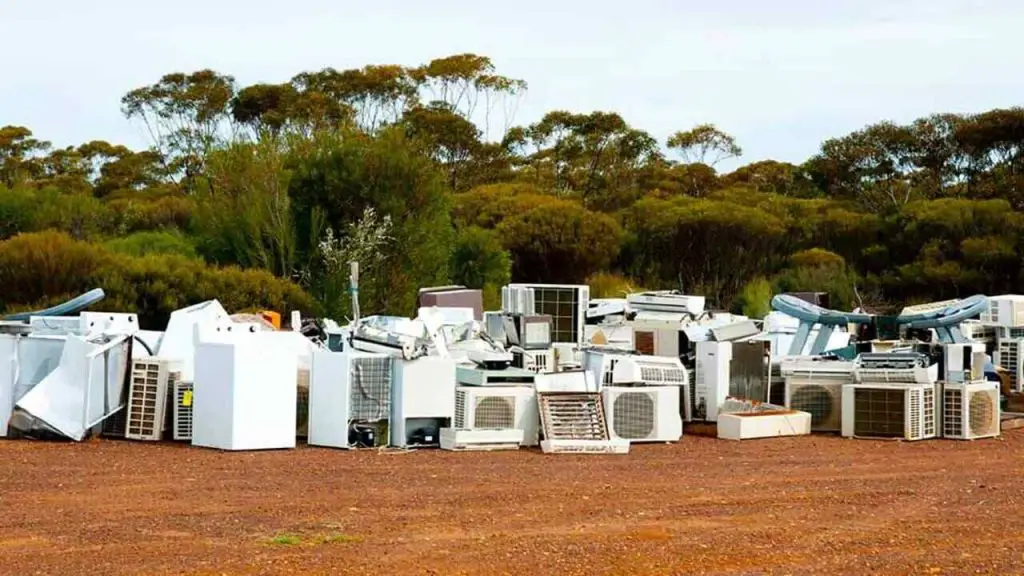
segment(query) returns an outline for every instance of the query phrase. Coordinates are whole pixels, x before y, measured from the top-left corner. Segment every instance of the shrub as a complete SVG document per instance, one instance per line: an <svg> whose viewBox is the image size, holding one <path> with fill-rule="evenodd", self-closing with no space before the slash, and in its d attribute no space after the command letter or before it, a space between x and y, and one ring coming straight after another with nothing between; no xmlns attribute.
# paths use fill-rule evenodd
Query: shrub
<svg viewBox="0 0 1024 576"><path fill-rule="evenodd" d="M74 240L61 232L50 231L34 234L22 234L0 243L0 278L4 279L1 308L8 311L42 307L71 297L97 287L103 288L108 296L94 307L98 310L137 311L142 327L160 329L164 327L171 311L209 299L217 299L230 311L259 308L287 311L297 309L305 314L318 313L319 309L312 297L294 283L276 278L267 271L212 267L196 259L170 254L153 254L141 257L115 253L100 245Z"/></svg>
<svg viewBox="0 0 1024 576"><path fill-rule="evenodd" d="M190 238L179 231L171 229L164 231L145 231L137 232L125 237L111 239L105 242L104 246L110 251L131 256L143 256L153 254L174 254L190 258L198 258L195 246Z"/></svg>
<svg viewBox="0 0 1024 576"><path fill-rule="evenodd" d="M759 319L763 318L771 311L770 302L773 295L772 285L765 277L757 277L745 285L738 296L733 306L733 311L744 315L754 319Z"/></svg>
<svg viewBox="0 0 1024 576"><path fill-rule="evenodd" d="M589 276L585 282L590 288L590 294L592 298L624 298L626 294L643 291L636 282L624 276L618 274L606 272L599 272Z"/></svg>
<svg viewBox="0 0 1024 576"><path fill-rule="evenodd" d="M511 276L511 259L509 254L503 247L500 239L494 232L475 227L469 227L458 230L455 248L452 254L450 276L453 283L483 290L485 308L492 309L500 307L501 287L509 283Z"/></svg>

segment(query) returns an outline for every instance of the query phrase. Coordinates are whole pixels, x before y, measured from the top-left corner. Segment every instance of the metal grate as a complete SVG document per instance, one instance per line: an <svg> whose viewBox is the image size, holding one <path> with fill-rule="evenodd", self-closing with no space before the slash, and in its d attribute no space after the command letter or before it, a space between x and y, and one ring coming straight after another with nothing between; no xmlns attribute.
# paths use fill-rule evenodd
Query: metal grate
<svg viewBox="0 0 1024 576"><path fill-rule="evenodd" d="M818 431L839 431L841 426L841 383L834 384L786 383L790 389L788 408L805 412L811 413L811 429Z"/></svg>
<svg viewBox="0 0 1024 576"><path fill-rule="evenodd" d="M104 420L101 433L104 436L124 439L127 425L127 405Z"/></svg>
<svg viewBox="0 0 1024 576"><path fill-rule="evenodd" d="M650 331L636 331L634 335L634 347L639 354L652 356L655 355L654 346L654 332Z"/></svg>
<svg viewBox="0 0 1024 576"><path fill-rule="evenodd" d="M543 314L550 315L552 319L551 332L551 342L576 343L580 341L579 326L580 319L579 288L544 287L534 286L534 310L536 314Z"/></svg>
<svg viewBox="0 0 1024 576"><path fill-rule="evenodd" d="M921 392L923 411L919 418L921 434L915 435L914 438L927 438L934 437L937 431L936 414L936 391L934 386L930 386L923 389ZM917 421L911 424L917 427ZM916 397L916 390L915 393L912 397Z"/></svg>
<svg viewBox="0 0 1024 576"><path fill-rule="evenodd" d="M538 393L540 413L545 439L550 440L608 440L608 432L600 393Z"/></svg>
<svg viewBox="0 0 1024 576"><path fill-rule="evenodd" d="M854 435L859 436L901 437L905 436L906 409L905 395L908 390L901 388L856 388L854 392Z"/></svg>
<svg viewBox="0 0 1024 576"><path fill-rule="evenodd" d="M168 372L166 363L157 360L141 359L134 361L126 410L127 414L125 437L134 440L159 441L162 437L168 385Z"/></svg>
<svg viewBox="0 0 1024 576"><path fill-rule="evenodd" d="M540 373L545 372L549 370L548 360L548 356L545 351L535 353L531 354L534 361L534 371Z"/></svg>
<svg viewBox="0 0 1024 576"><path fill-rule="evenodd" d="M497 428L502 429L515 428L515 398L510 396L478 396L475 400L473 427L478 429Z"/></svg>
<svg viewBox="0 0 1024 576"><path fill-rule="evenodd" d="M173 426L172 433L172 439L180 441L191 441L193 433L193 383L189 382L183 382L176 378L173 386L174 392Z"/></svg>
<svg viewBox="0 0 1024 576"><path fill-rule="evenodd" d="M632 440L637 440L649 438L655 433L655 401L651 393L635 391L629 391L615 395L612 404L612 428L617 437Z"/></svg>
<svg viewBox="0 0 1024 576"><path fill-rule="evenodd" d="M667 368L659 366L649 366L640 364L641 378L645 382L655 382L678 383L684 382L685 378L684 372L677 368Z"/></svg>
<svg viewBox="0 0 1024 576"><path fill-rule="evenodd" d="M1021 386L1024 382L1021 382L1021 362L1020 349L1024 344L1024 340L1017 340L999 342L999 354L998 363L1009 372L1010 387L1016 391L1021 391Z"/></svg>
<svg viewBox="0 0 1024 576"><path fill-rule="evenodd" d="M968 407L969 420L971 435L975 437L994 435L998 434L1000 423L997 414L999 399L998 390L980 390L970 393Z"/></svg>
<svg viewBox="0 0 1024 576"><path fill-rule="evenodd" d="M465 390L457 389L455 397L455 405L453 423L453 428L458 429L466 429L466 403L468 394Z"/></svg>
<svg viewBox="0 0 1024 576"><path fill-rule="evenodd" d="M350 404L351 408L350 419L371 422L387 419L390 411L392 368L391 358L365 357L354 357L352 361L351 373L352 377L352 382L350 394Z"/></svg>
<svg viewBox="0 0 1024 576"><path fill-rule="evenodd" d="M943 396L943 435L949 437L962 437L964 434L964 421L963 390L955 388L945 388Z"/></svg>

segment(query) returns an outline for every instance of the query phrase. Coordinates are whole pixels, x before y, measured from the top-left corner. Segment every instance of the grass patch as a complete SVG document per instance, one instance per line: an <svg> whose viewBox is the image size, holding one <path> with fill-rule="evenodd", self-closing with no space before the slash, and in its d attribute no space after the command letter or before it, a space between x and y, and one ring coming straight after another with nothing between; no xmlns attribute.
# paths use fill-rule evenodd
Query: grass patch
<svg viewBox="0 0 1024 576"><path fill-rule="evenodd" d="M321 544L357 543L361 541L361 538L344 534L336 533L338 534L331 534L319 535L316 539L316 543Z"/></svg>
<svg viewBox="0 0 1024 576"><path fill-rule="evenodd" d="M302 540L300 536L293 534L280 534L274 537L270 540L271 544L292 546L301 544Z"/></svg>

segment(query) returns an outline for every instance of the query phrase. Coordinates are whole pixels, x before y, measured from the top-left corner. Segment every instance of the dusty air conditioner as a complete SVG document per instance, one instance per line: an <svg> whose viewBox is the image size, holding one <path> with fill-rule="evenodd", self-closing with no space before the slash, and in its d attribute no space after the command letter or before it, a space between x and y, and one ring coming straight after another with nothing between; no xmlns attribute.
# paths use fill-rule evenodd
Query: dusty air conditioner
<svg viewBox="0 0 1024 576"><path fill-rule="evenodd" d="M854 374L855 381L864 383L933 384L939 380L938 364L929 364L930 360L926 355L918 353L866 353L859 356Z"/></svg>
<svg viewBox="0 0 1024 576"><path fill-rule="evenodd" d="M988 309L980 315L980 319L982 323L991 325L1011 328L1024 326L1024 295L1002 295L988 298Z"/></svg>
<svg viewBox="0 0 1024 576"><path fill-rule="evenodd" d="M178 372L173 371L171 361L157 358L145 358L133 360L126 410L126 419L125 438L146 441L160 441L163 435L167 405L168 389L172 390L179 376Z"/></svg>
<svg viewBox="0 0 1024 576"><path fill-rule="evenodd" d="M550 348L552 341L552 318L548 315L507 314L503 316L504 330L508 344L528 350L541 350Z"/></svg>
<svg viewBox="0 0 1024 576"><path fill-rule="evenodd" d="M571 343L581 347L585 342L585 328L586 314L589 307L589 287L584 285L525 284L511 284L502 288L502 311L508 313L534 315L547 315L551 317L551 343Z"/></svg>
<svg viewBox="0 0 1024 576"><path fill-rule="evenodd" d="M537 446L539 438L539 423L536 394L531 386L518 386L482 387L460 386L455 390L455 416L451 427L460 430L497 430L514 429L521 430L523 434L521 444L528 446Z"/></svg>
<svg viewBox="0 0 1024 576"><path fill-rule="evenodd" d="M685 295L675 291L652 291L631 294L627 295L627 303L629 307L635 310L663 311L668 312L685 312L695 316L699 315L704 312L706 298L702 296Z"/></svg>
<svg viewBox="0 0 1024 576"><path fill-rule="evenodd" d="M632 387L605 386L602 391L610 438L628 440L632 442L676 442L682 435L682 419L679 412L680 386L654 386Z"/></svg>
<svg viewBox="0 0 1024 576"><path fill-rule="evenodd" d="M998 382L976 381L964 383L951 383L947 382L942 385L942 436L946 438L969 440L999 436L1001 425L1000 395Z"/></svg>
<svg viewBox="0 0 1024 576"><path fill-rule="evenodd" d="M842 404L842 391L845 381L841 380L822 379L800 376L787 376L786 381L786 399L785 406L790 409L811 414L811 430L817 432L841 432Z"/></svg>
<svg viewBox="0 0 1024 576"><path fill-rule="evenodd" d="M966 382L984 380L984 366L986 362L985 346L980 343L969 343L963 344L951 343L943 346L943 358L942 381L947 382Z"/></svg>
<svg viewBox="0 0 1024 576"><path fill-rule="evenodd" d="M689 384L688 374L681 361L677 358L632 355L624 357L613 366L612 373L612 384L637 384L649 386L685 386Z"/></svg>
<svg viewBox="0 0 1024 576"><path fill-rule="evenodd" d="M937 437L937 386L933 384L891 384L854 384L843 387L842 432L843 437L879 437L900 438L906 440L919 440Z"/></svg>
<svg viewBox="0 0 1024 576"><path fill-rule="evenodd" d="M732 357L732 344L728 342L703 341L697 343L696 374L693 395L693 405L691 409L693 420L716 421L719 409L729 395L730 377L730 365Z"/></svg>
<svg viewBox="0 0 1024 576"><path fill-rule="evenodd" d="M512 366L513 367L538 373L550 373L556 371L555 358L555 354L553 349L547 349L543 350L512 350L513 359Z"/></svg>
<svg viewBox="0 0 1024 576"><path fill-rule="evenodd" d="M1024 391L1024 339L999 341L994 359L994 363L1009 371L1009 376L1011 389L1017 392Z"/></svg>
<svg viewBox="0 0 1024 576"><path fill-rule="evenodd" d="M410 361L398 359L393 360L393 372L391 396L390 445L398 447L438 446L440 441L440 428L449 427L454 414L454 400L456 381L456 365L453 359L434 356L428 356Z"/></svg>

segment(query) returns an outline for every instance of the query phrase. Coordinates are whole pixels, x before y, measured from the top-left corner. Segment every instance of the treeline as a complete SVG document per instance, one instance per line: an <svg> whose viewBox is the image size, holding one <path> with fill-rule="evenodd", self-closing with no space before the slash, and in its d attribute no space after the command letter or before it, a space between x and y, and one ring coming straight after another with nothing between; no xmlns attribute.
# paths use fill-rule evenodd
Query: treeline
<svg viewBox="0 0 1024 576"><path fill-rule="evenodd" d="M885 121L823 143L818 154L799 165L765 160L721 174L715 166L743 154L736 140L709 123L677 132L663 143L615 113L552 111L532 125L515 126L514 115L527 83L498 74L487 57L465 54L441 58L415 68L391 65L301 73L286 82L239 87L232 77L209 70L167 76L122 97L122 112L152 135L152 148L138 151L101 141L57 149L22 126L0 127L0 311L20 310L53 302L100 285L109 293L105 308L139 309L145 321L159 325L170 311L194 300L217 297L236 309L272 307L342 318L348 314L348 261L360 261L362 312L411 314L419 286L453 282L484 288L494 306L500 286L509 281L587 283L600 295L617 295L630 288L675 288L707 295L715 305L762 315L773 291L828 290L839 305L878 307L971 294L1020 291L1024 196L1024 109L1012 108L969 115L937 114L903 126Z"/></svg>

